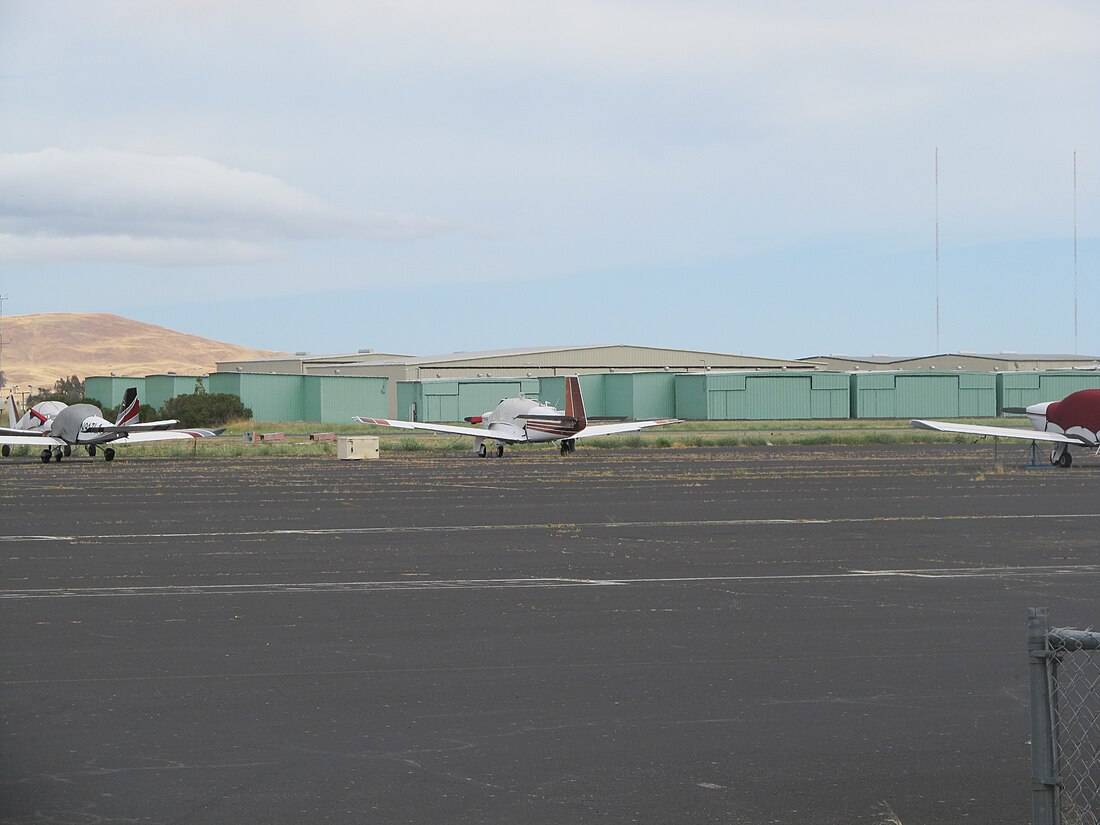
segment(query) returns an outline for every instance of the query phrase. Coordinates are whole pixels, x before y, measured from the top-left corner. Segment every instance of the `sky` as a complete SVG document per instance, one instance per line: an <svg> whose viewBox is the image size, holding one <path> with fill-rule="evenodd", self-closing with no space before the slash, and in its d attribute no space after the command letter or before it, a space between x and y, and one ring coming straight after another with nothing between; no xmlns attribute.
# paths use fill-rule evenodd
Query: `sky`
<svg viewBox="0 0 1100 825"><path fill-rule="evenodd" d="M1093 0L837 2L424 0L188 0L0 1L0 288L6 313L107 312L256 348L321 353L366 349L417 354L525 346L625 343L780 357L833 353L913 355L944 351L1100 354L1100 100L1100 5Z"/></svg>

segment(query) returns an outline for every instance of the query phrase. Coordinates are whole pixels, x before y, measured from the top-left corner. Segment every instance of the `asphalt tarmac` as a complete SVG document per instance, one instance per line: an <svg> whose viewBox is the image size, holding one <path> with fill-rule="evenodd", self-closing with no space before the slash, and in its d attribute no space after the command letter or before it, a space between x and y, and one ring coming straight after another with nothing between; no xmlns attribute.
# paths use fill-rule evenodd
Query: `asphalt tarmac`
<svg viewBox="0 0 1100 825"><path fill-rule="evenodd" d="M35 458L0 462L0 823L795 823L877 825L893 814L903 823L1020 823L1030 815L1026 608L1047 605L1057 626L1100 624L1099 461L1080 454L1071 470L994 470L989 446L929 446L621 451L586 448L564 459L549 450L516 451L501 460L442 454L387 454L377 463L322 459L76 459L43 466ZM998 457L1018 466L1026 452L1001 446Z"/></svg>

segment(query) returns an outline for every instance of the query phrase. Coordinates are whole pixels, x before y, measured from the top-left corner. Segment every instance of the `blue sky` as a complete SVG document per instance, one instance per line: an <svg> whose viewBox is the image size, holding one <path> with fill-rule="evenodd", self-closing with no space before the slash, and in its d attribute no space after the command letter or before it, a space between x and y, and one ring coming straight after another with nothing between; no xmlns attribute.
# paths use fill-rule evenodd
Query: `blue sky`
<svg viewBox="0 0 1100 825"><path fill-rule="evenodd" d="M934 151L939 150L941 350L1073 352L1073 152L1077 157L1079 352L1100 354L1100 171L1100 6L1093 2L574 2L252 2L183 1L30 4L0 0L0 284L8 314L99 310L255 347L322 352L367 348L420 354L514 346L624 342L787 357L833 352L915 354L935 351Z"/></svg>

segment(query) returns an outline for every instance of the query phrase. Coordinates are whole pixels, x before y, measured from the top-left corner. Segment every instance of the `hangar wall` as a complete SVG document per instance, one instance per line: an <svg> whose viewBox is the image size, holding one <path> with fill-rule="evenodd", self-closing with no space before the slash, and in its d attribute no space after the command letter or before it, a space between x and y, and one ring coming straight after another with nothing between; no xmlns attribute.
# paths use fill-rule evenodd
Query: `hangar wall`
<svg viewBox="0 0 1100 825"><path fill-rule="evenodd" d="M992 417L998 415L997 393L998 375L993 373L916 371L912 372L863 372L850 374L851 418L933 418Z"/></svg>
<svg viewBox="0 0 1100 825"><path fill-rule="evenodd" d="M1100 373L1068 370L1053 371L1008 373L998 375L998 410L1008 407L1024 407L1045 401L1059 400L1072 392L1083 389L1100 388Z"/></svg>
<svg viewBox="0 0 1100 825"><path fill-rule="evenodd" d="M213 393L228 393L238 396L244 405L252 410L254 420L264 422L318 421L324 423L351 423L352 416L384 417L387 407L388 383L385 379L347 376L309 376L286 374L255 374L234 372L210 374L206 389Z"/></svg>
<svg viewBox="0 0 1100 825"><path fill-rule="evenodd" d="M85 396L90 399L95 399L105 408L116 407L122 403L126 389L133 387L137 389L140 403L146 403L145 377L92 376L85 379Z"/></svg>
<svg viewBox="0 0 1100 825"><path fill-rule="evenodd" d="M760 420L995 417L1004 407L1023 407L1037 402L1058 400L1078 389L1100 388L1100 372L1075 370L1004 373L957 371L805 372L749 370L745 371L592 373L579 376L589 416L646 419L675 417L691 420ZM235 394L252 410L256 421L350 423L353 416L413 418L420 421L454 422L492 410L501 399L521 395L563 409L565 405L564 376L435 379L419 381L398 381L395 393L388 379L379 377L228 372L211 374L205 381L207 391ZM159 408L168 398L194 391L196 377L159 375L142 378L92 376L86 380L86 394L107 406L118 406L127 387L137 386L141 400ZM397 395L398 415L392 415L390 398Z"/></svg>

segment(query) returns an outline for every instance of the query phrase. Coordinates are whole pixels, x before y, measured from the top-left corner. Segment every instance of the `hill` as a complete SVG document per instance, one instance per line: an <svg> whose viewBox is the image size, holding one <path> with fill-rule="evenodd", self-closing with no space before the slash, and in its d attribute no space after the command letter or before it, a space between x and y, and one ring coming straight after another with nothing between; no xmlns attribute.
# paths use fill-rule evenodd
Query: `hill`
<svg viewBox="0 0 1100 825"><path fill-rule="evenodd" d="M3 370L9 387L16 385L49 388L61 377L117 374L138 376L176 372L182 375L207 373L215 370L215 361L264 357L279 354L204 338L110 314L86 313L49 313L7 316L3 317Z"/></svg>

